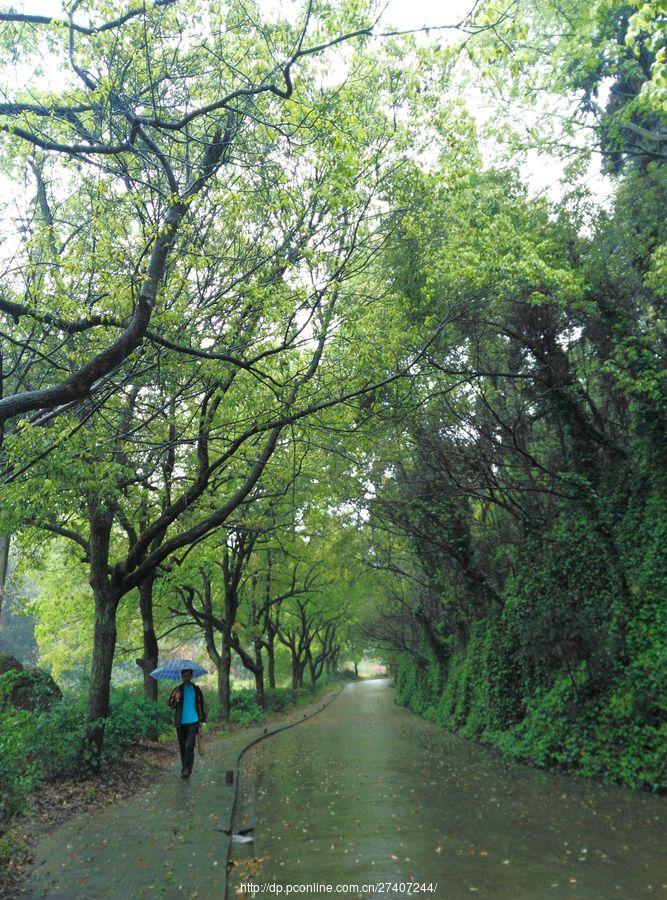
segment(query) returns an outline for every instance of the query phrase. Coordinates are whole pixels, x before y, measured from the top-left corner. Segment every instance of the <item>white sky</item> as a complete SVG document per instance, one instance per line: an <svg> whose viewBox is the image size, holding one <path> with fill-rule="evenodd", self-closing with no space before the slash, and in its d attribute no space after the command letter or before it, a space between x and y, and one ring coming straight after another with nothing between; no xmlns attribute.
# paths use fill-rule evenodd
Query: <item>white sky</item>
<svg viewBox="0 0 667 900"><path fill-rule="evenodd" d="M427 25L450 24L462 18L473 5L473 0L388 0L386 13L383 19L402 28L417 28ZM59 15L62 11L62 3L58 0L14 0L12 7L27 13L45 15ZM272 4L278 6L284 10L285 4L284 0L265 0L265 5L270 8ZM133 4L128 2L128 7Z"/></svg>
<svg viewBox="0 0 667 900"><path fill-rule="evenodd" d="M469 12L473 5L472 0L389 0L385 17L390 22L402 28L414 28L455 23L463 18Z"/></svg>
<svg viewBox="0 0 667 900"><path fill-rule="evenodd" d="M449 25L462 21L474 6L474 0L388 0L385 19L401 29L411 29L426 26ZM561 181L564 175L563 164L560 160L539 155L535 152L530 152L520 167L522 175L534 193L545 193L553 200L560 198L564 192ZM466 92L465 98L468 108L480 124L488 120L493 114L493 102L471 86ZM612 189L611 183L600 173L599 160L595 159L591 163L585 181L586 187L603 202L608 199ZM439 39L445 41L457 39L457 32L444 31ZM526 113L516 109L515 115L525 117Z"/></svg>
<svg viewBox="0 0 667 900"><path fill-rule="evenodd" d="M474 0L386 0L386 9L381 21L386 25L406 30L454 24L462 20L474 5ZM562 196L563 190L561 183L563 168L559 159L541 157L536 153L529 153L524 160L519 160L521 173L534 193L545 193L553 199ZM465 98L469 110L481 125L494 115L494 108L490 99L471 85L466 89ZM13 0L12 6L25 12L44 15L62 15L62 0ZM595 160L591 165L586 180L586 186L603 201L610 194L610 183L601 175L598 164ZM302 0L258 0L268 13L273 9L280 9L284 15L288 6L297 11L303 8ZM442 31L436 38L440 41L456 40L457 32ZM527 114L517 108L513 113L518 117L523 117ZM494 152L490 145L486 156L490 159ZM436 32L431 32L430 40L436 36ZM133 4L127 0L128 7Z"/></svg>

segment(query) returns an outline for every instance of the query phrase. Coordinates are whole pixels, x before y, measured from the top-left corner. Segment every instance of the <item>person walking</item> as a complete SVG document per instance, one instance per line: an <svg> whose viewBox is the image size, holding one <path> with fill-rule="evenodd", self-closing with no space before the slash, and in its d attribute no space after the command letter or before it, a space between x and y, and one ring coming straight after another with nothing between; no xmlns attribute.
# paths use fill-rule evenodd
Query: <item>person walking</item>
<svg viewBox="0 0 667 900"><path fill-rule="evenodd" d="M191 774L194 763L194 753L196 740L200 725L206 721L206 712L202 689L192 683L193 669L184 667L181 671L181 683L174 688L168 700L168 707L175 709L175 723L179 745L182 765L181 778L188 778Z"/></svg>

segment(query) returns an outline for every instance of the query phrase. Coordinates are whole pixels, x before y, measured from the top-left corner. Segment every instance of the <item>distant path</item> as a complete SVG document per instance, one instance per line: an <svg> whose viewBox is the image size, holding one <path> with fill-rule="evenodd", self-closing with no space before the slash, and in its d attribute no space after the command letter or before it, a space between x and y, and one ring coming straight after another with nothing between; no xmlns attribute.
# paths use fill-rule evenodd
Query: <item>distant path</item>
<svg viewBox="0 0 667 900"><path fill-rule="evenodd" d="M275 882L284 886L317 882L335 885L414 881L438 884L437 892L420 896L453 899L474 895L505 900L542 900L547 897L574 897L586 900L667 896L667 804L665 799L502 761L495 753L450 734L395 705L393 690L385 679L349 684L333 704L306 723L262 742L246 754L241 780L242 801L235 827L255 822L255 843L234 848L229 898L235 897L243 875L253 870L252 885ZM264 886L254 897L277 896ZM391 891L378 896L409 896Z"/></svg>

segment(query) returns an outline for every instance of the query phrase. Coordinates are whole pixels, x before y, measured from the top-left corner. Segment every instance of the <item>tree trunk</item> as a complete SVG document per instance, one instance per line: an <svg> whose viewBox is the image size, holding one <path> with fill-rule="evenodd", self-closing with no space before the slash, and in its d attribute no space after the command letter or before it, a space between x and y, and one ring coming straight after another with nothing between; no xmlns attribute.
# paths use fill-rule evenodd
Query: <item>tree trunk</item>
<svg viewBox="0 0 667 900"><path fill-rule="evenodd" d="M427 641L436 661L438 668L438 675L441 690L444 686L447 672L448 654L447 646L438 636L428 616L422 607L415 611L415 621L421 626L421 630ZM469 638L469 626L465 625L466 638Z"/></svg>
<svg viewBox="0 0 667 900"><path fill-rule="evenodd" d="M98 768L103 745L106 719L109 715L109 704L111 677L116 640L116 613L121 594L114 585L109 572L109 550L113 514L108 508L100 507L92 497L89 506L90 532L90 583L93 590L95 606L95 620L93 649L87 711L87 725L83 748L84 761L92 768Z"/></svg>
<svg viewBox="0 0 667 900"><path fill-rule="evenodd" d="M230 633L227 629L223 632L222 639L222 646L220 655L221 661L218 670L218 693L220 704L220 711L219 716L221 720L225 722L229 721L231 693L230 688L231 654L231 637Z"/></svg>
<svg viewBox="0 0 667 900"><path fill-rule="evenodd" d="M86 749L89 755L87 760L94 769L99 765L99 757L103 747L105 726L110 710L109 704L111 677L117 633L116 628L116 612L119 600L110 590L95 590L95 622L90 684L88 696Z"/></svg>
<svg viewBox="0 0 667 900"><path fill-rule="evenodd" d="M295 690L302 686L302 676L301 665L296 654L292 651L292 688Z"/></svg>
<svg viewBox="0 0 667 900"><path fill-rule="evenodd" d="M155 633L153 613L153 588L155 580L154 572L141 582L139 588L140 606L143 628L143 658L137 661L143 672L145 697L157 703L158 697L158 681L149 674L157 667L159 650L157 638ZM149 726L146 737L150 740L158 740L157 726Z"/></svg>
<svg viewBox="0 0 667 900"><path fill-rule="evenodd" d="M155 575L151 574L139 585L140 605L143 629L143 659L139 661L144 677L144 691L147 698L157 701L158 697L158 681L149 675L158 665L159 648L154 626L153 609L153 590Z"/></svg>
<svg viewBox="0 0 667 900"><path fill-rule="evenodd" d="M359 678L358 664L355 660L354 663L355 678Z"/></svg>
<svg viewBox="0 0 667 900"><path fill-rule="evenodd" d="M0 535L0 622L1 620L7 575L10 547L10 535Z"/></svg>
<svg viewBox="0 0 667 900"><path fill-rule="evenodd" d="M220 658L220 662L216 665L217 687L217 691L220 708L219 713L219 718L223 719L223 708L225 705L225 698L226 694L225 687L225 677L222 662L222 658Z"/></svg>
<svg viewBox="0 0 667 900"><path fill-rule="evenodd" d="M308 664L311 684L315 685L317 678L316 667L315 663L310 655L309 655L307 660Z"/></svg>
<svg viewBox="0 0 667 900"><path fill-rule="evenodd" d="M267 638L268 674L269 688L276 689L275 668L275 637L272 631L270 632Z"/></svg>
<svg viewBox="0 0 667 900"><path fill-rule="evenodd" d="M254 672L256 693L257 697L257 702L261 709L266 709L266 702L264 682L264 670L262 654L261 643L255 642L255 660L256 668Z"/></svg>

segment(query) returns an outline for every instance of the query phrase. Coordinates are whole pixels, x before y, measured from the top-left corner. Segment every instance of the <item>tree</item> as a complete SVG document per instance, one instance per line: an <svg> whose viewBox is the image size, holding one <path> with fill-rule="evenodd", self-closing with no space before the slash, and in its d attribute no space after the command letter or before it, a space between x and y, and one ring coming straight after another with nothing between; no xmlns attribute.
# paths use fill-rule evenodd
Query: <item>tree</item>
<svg viewBox="0 0 667 900"><path fill-rule="evenodd" d="M493 2L479 4L472 21L478 27L491 21L496 24L467 47L474 64L502 97L533 105L541 122L528 139L542 147L548 140L552 153L579 156L582 150L581 137L589 133L588 150L601 153L609 171L617 173L628 166L643 169L650 163L665 161L665 50L661 38L664 27L664 11L656 0L599 0L585 5L573 0L555 3L550 0L520 0L508 7L502 21ZM563 98L575 101L563 116Z"/></svg>
<svg viewBox="0 0 667 900"><path fill-rule="evenodd" d="M664 528L664 424L664 337L658 281L664 242L664 171L655 154L626 151L612 211L601 211L585 196L553 205L529 195L513 171L470 169L444 151L438 164L403 176L394 202L411 209L387 244L388 258L396 298L417 327L427 327L455 297L461 314L440 333L412 386L414 406L385 421L390 431L376 442L368 469L373 485L369 504L377 565L402 581L387 596L385 618L370 625L370 635L393 652L399 695L415 709L473 737L483 734L513 754L602 770L592 760L608 740L616 741L626 764L604 764L608 777L627 780L626 761L642 759L643 783L656 783L654 763L660 728L655 686L661 627L647 627L663 606L646 578L661 584L655 547Z"/></svg>
<svg viewBox="0 0 667 900"><path fill-rule="evenodd" d="M101 380L112 374L143 342L156 318L154 339L161 340L157 299L175 248L188 240L192 220L207 213L207 193L218 171L232 161L248 163L282 128L271 123L275 107L288 101L294 93L293 72L299 61L369 30L352 12L349 32L329 31L337 25L314 17L310 4L299 26L280 25L271 30L247 17L244 7L233 5L224 11L187 9L173 0L158 0L149 7L123 13L100 23L79 7L62 19L11 12L2 13L1 20L9 24L4 54L21 51L67 65L66 86L60 91L31 89L0 105L0 130L6 134L15 167L32 158L43 222L35 235L24 243L24 292L17 280L0 300L0 308L5 315L38 323L54 333L55 344L45 353L39 349L44 339L27 336L27 349L42 362L39 380L13 375L14 392L0 398L0 423L37 410L58 408L86 397ZM56 159L58 172L75 183L74 200L51 210L44 170L44 160ZM125 278L111 282L108 267ZM108 228L108 221L124 221L120 228ZM68 364L61 364L64 339ZM49 295L48 312L39 295ZM210 60L219 61L211 78ZM67 224L75 207L74 225ZM82 338L74 351L75 335ZM42 269L34 276L38 259Z"/></svg>
<svg viewBox="0 0 667 900"><path fill-rule="evenodd" d="M151 620L152 592L158 572L231 518L252 496L286 426L372 391L374 384L356 376L355 342L364 339L366 309L356 310L359 285L392 223L378 220L375 210L388 168L405 147L401 136L394 154L387 152L395 131L378 99L359 105L360 85L326 91L306 82L299 97L291 84L291 63L280 70L290 86L283 91L245 89L233 99L255 104L250 120L224 144L240 156L229 157L230 185L219 182L205 154L194 167L177 134L182 127L190 135L201 115L183 114L186 121L140 116L138 139L146 128L155 129L170 149L167 165L158 157L148 198L117 184L115 170L108 170L101 218L113 232L120 204L137 217L137 232L152 234L150 225L177 210L167 249L161 233L145 246L160 248L163 307L151 316L142 357L133 356L91 397L59 413L59 434L54 441L53 416L23 422L5 440L7 478L12 484L12 502L3 511L10 528L39 528L73 541L84 553L93 590L96 616L88 716L95 753L101 748L116 637L115 615L122 597L137 589L146 631L142 666L146 679L156 660L157 645ZM77 282L92 273L111 288L126 283L111 259L116 251L93 242L84 247L73 271ZM315 113L347 129L349 149L343 152L324 130L305 127ZM409 371L415 357L409 357L376 370L377 384L389 384ZM340 39L340 34L304 51L305 32L286 29L302 56L313 57ZM291 100L286 122L273 128L269 118L273 99ZM201 114L202 122L226 109L215 100ZM126 47L109 57L116 67L128 59ZM244 54L259 47L243 34L239 39ZM173 192L168 173L179 165L178 192ZM76 352L57 343L52 365L61 365L58 354ZM239 185L251 194L243 205L234 196ZM187 75L196 83L197 66L188 56ZM134 236L132 227L121 227L120 245ZM77 148L73 153L89 165L88 153ZM236 112L226 111L227 121L237 123ZM359 50L359 67L371 65ZM78 127L65 116L64 130ZM201 205L189 200L202 190ZM262 163L246 170L245 165L257 158ZM36 495L34 484L51 487ZM262 96L262 121L256 103Z"/></svg>

